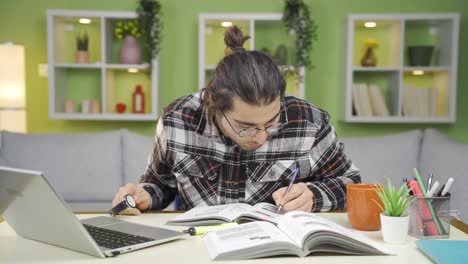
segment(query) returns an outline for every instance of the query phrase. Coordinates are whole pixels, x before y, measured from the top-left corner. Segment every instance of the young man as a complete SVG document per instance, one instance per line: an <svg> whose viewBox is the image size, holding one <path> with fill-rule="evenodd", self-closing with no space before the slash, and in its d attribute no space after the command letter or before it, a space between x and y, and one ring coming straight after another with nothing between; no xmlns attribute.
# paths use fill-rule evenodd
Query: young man
<svg viewBox="0 0 468 264"><path fill-rule="evenodd" d="M359 172L343 152L343 144L338 142L334 129L329 123L329 114L301 99L284 95L286 83L277 67L267 55L256 51L246 51L241 47L247 39L236 26L228 29L225 36L226 45L234 52L221 60L209 85L202 92L177 99L165 110L157 125L154 150L147 168L138 185L129 184L119 189L112 204L118 204L126 194L132 195L138 207L123 212L129 214L139 214L141 210L162 210L173 201L176 194L180 196L182 209L189 209L196 206L243 202L251 204L268 202L280 205L284 211L300 210L308 212L344 209L346 202L346 184L361 182ZM285 190L297 171L298 175L289 192L285 195Z"/></svg>

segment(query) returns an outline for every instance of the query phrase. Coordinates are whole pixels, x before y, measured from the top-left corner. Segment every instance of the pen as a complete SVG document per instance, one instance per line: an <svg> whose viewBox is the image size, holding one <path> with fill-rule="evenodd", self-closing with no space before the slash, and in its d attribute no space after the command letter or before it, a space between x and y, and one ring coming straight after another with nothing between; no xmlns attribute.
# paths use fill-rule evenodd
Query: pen
<svg viewBox="0 0 468 264"><path fill-rule="evenodd" d="M445 185L446 184L442 185L439 189L436 194L436 197L441 197L441 194L445 186Z"/></svg>
<svg viewBox="0 0 468 264"><path fill-rule="evenodd" d="M284 194L283 193L283 197L289 192L299 172L299 167L296 167L294 174L290 181L288 186ZM281 205L279 206L277 212L280 212L281 210L283 205L279 204Z"/></svg>
<svg viewBox="0 0 468 264"><path fill-rule="evenodd" d="M229 222L231 223L226 223L217 225L207 226L203 226L191 227L186 230L183 230L184 233L187 233L191 235L191 236L200 235L201 235L209 231L217 230L225 228L233 227L238 225L238 223L234 222Z"/></svg>
<svg viewBox="0 0 468 264"><path fill-rule="evenodd" d="M413 194L413 193L412 189L411 189L409 184L408 181L407 177L403 177L403 181L405 185L406 185L409 190L408 195L412 196Z"/></svg>
<svg viewBox="0 0 468 264"><path fill-rule="evenodd" d="M439 185L439 181L435 181L431 188L429 189L427 194L428 198L432 198L437 189Z"/></svg>
<svg viewBox="0 0 468 264"><path fill-rule="evenodd" d="M432 181L433 177L433 173L430 172L428 178L427 185L426 189L428 193L431 188Z"/></svg>
<svg viewBox="0 0 468 264"><path fill-rule="evenodd" d="M453 178L449 178L441 194L442 197L444 197L447 193L451 187L452 184L454 180Z"/></svg>

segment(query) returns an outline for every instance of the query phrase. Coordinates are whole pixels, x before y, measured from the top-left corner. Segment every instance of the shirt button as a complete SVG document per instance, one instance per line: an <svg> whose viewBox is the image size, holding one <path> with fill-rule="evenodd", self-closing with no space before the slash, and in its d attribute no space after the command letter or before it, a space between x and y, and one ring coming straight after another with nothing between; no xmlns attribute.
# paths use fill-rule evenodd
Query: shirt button
<svg viewBox="0 0 468 264"><path fill-rule="evenodd" d="M238 154L240 151L240 147L239 146L235 146L233 150L234 150L234 153Z"/></svg>
<svg viewBox="0 0 468 264"><path fill-rule="evenodd" d="M274 171L270 171L268 175L270 179L271 178L274 178L276 174L275 173Z"/></svg>
<svg viewBox="0 0 468 264"><path fill-rule="evenodd" d="M344 143L340 142L339 145L339 149L340 151L344 151L345 145L344 147Z"/></svg>
<svg viewBox="0 0 468 264"><path fill-rule="evenodd" d="M189 168L189 172L195 174L200 173L200 169L197 167L199 166L193 165Z"/></svg>

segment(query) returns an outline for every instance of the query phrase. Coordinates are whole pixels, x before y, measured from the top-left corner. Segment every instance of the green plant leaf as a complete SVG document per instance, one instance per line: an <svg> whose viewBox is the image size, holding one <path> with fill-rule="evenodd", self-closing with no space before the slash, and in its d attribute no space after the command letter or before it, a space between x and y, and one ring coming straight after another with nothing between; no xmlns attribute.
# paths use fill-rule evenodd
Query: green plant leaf
<svg viewBox="0 0 468 264"><path fill-rule="evenodd" d="M373 201L384 211L384 213L389 216L400 217L416 198L409 196L409 190L405 183L398 189L392 184L390 179L387 176L387 186L378 186L376 191L378 196L383 204L383 208L377 201Z"/></svg>

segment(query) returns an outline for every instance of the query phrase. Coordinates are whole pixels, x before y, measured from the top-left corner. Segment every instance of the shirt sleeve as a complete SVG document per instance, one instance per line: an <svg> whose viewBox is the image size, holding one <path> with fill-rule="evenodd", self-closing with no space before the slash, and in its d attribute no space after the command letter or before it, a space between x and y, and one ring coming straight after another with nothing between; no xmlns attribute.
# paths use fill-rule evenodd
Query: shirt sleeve
<svg viewBox="0 0 468 264"><path fill-rule="evenodd" d="M171 171L172 166L171 159L168 155L167 146L167 135L164 128L163 122L163 118L161 117L157 125L155 139L154 141L153 150L148 159L148 163L145 171L140 180L140 186L144 188L151 196L151 204L148 210L161 210L165 208L173 201L176 194L177 194L176 181Z"/></svg>
<svg viewBox="0 0 468 264"><path fill-rule="evenodd" d="M327 113L323 113L323 122L317 133L315 141L309 154L309 158L313 173L312 177L319 180L306 183L313 194L313 204L312 211L319 211L342 210L346 208L346 184L360 183L361 179L359 171L345 154L343 143L338 141L334 127L328 123L329 117Z"/></svg>

